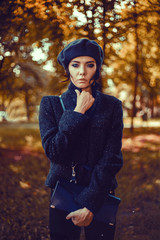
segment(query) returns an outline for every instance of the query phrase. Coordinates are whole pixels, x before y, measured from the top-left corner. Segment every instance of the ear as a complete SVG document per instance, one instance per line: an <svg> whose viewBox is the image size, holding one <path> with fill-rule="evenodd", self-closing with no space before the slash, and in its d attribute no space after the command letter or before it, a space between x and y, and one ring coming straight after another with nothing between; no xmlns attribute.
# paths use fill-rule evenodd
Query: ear
<svg viewBox="0 0 160 240"><path fill-rule="evenodd" d="M95 79L91 79L90 81L91 82L89 83L94 85ZM94 76L93 75L93 77L94 77Z"/></svg>

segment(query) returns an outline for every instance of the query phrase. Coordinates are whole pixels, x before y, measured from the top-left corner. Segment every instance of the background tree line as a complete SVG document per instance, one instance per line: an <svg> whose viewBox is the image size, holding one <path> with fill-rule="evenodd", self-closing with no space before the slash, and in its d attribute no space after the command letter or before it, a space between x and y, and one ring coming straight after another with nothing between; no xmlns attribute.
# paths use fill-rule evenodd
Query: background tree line
<svg viewBox="0 0 160 240"><path fill-rule="evenodd" d="M57 62L57 55L66 44L74 39L86 37L95 40L102 46L105 56L101 79L102 91L113 95L121 99L126 113L134 119L138 111L143 110L147 107L150 111L151 117L158 117L158 105L160 102L160 79L159 75L160 55L159 49L160 41L160 33L159 29L160 19L160 0L67 0L1 0L0 5L0 99L1 107L7 110L10 115L15 112L15 108L19 108L18 101L20 98L25 107L27 118L29 121L35 111L35 106L39 104L42 95L49 94L60 94L66 87L67 83L61 81L65 79L63 69ZM13 104L17 99L17 105Z"/></svg>

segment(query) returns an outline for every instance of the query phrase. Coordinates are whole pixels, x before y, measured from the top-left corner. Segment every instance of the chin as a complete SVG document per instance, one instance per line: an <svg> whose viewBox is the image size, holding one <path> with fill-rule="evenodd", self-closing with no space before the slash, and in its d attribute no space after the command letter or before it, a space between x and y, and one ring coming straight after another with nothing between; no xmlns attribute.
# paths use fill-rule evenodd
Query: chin
<svg viewBox="0 0 160 240"><path fill-rule="evenodd" d="M81 83L83 84L79 84L75 85L79 88L83 88L81 89L89 87L88 85Z"/></svg>
<svg viewBox="0 0 160 240"><path fill-rule="evenodd" d="M87 87L83 84L75 84L76 87L80 88L84 88Z"/></svg>

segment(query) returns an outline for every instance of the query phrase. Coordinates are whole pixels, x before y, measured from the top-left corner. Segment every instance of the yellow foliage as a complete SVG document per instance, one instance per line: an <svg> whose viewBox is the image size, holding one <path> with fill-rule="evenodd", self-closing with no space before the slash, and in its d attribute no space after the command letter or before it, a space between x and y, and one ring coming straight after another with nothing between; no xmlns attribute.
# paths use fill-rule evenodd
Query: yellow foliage
<svg viewBox="0 0 160 240"><path fill-rule="evenodd" d="M23 9L20 7L18 7L18 8L14 10L14 12L15 16L20 15L24 14L23 13Z"/></svg>
<svg viewBox="0 0 160 240"><path fill-rule="evenodd" d="M17 4L22 5L23 5L23 1L21 0L17 0ZM10 0L10 2L11 2L11 1Z"/></svg>
<svg viewBox="0 0 160 240"><path fill-rule="evenodd" d="M26 8L33 8L34 6L35 5L31 3L27 3L25 4Z"/></svg>
<svg viewBox="0 0 160 240"><path fill-rule="evenodd" d="M11 170L15 173L19 173L21 171L21 167L13 165L12 163L11 165L9 165L10 170Z"/></svg>
<svg viewBox="0 0 160 240"><path fill-rule="evenodd" d="M155 182L156 184L160 186L160 179L156 179Z"/></svg>

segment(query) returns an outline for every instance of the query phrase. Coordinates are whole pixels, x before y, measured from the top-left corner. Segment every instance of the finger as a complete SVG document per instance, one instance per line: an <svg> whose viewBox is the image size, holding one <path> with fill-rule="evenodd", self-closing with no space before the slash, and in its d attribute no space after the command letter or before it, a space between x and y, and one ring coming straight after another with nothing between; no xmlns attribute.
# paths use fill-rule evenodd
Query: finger
<svg viewBox="0 0 160 240"><path fill-rule="evenodd" d="M77 95L78 98L80 95L80 91L77 89L75 89L75 91Z"/></svg>
<svg viewBox="0 0 160 240"><path fill-rule="evenodd" d="M76 227L77 226L81 227L83 226L87 226L91 223L87 221L88 222L84 221L77 221L77 220L72 218L72 221Z"/></svg>
<svg viewBox="0 0 160 240"><path fill-rule="evenodd" d="M73 212L69 213L66 217L67 220L70 219L76 215L74 214L76 213Z"/></svg>
<svg viewBox="0 0 160 240"><path fill-rule="evenodd" d="M80 222L80 219L79 219L72 217L72 223L73 221L74 225L79 226L82 224L83 224L81 220Z"/></svg>
<svg viewBox="0 0 160 240"><path fill-rule="evenodd" d="M74 225L79 226L89 226L92 221L93 218L89 218L83 219L74 217L73 216L72 221L74 224Z"/></svg>

